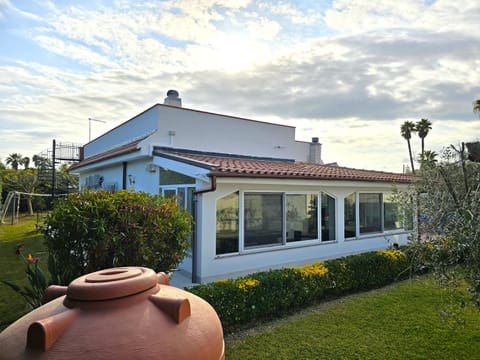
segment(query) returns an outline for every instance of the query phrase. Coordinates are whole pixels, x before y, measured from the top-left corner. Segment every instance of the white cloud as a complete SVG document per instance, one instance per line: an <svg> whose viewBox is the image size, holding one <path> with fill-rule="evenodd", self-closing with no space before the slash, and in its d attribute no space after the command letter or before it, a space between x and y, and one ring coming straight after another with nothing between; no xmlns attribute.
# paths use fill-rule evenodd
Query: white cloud
<svg viewBox="0 0 480 360"><path fill-rule="evenodd" d="M283 2L275 4L267 2L262 2L264 3L260 3L259 7L270 11L276 15L282 15L289 19L293 24L311 25L317 22L321 19L321 14L311 11L306 13L301 11L297 8L291 4Z"/></svg>
<svg viewBox="0 0 480 360"><path fill-rule="evenodd" d="M414 0L399 1L395 0L373 0L367 1L335 0L331 9L325 11L325 25L341 33L361 33L375 30L388 29L396 29L411 28L428 30L436 32L471 32L473 36L479 36L479 33L471 30L478 27L478 18L480 14L480 3L475 0L458 2L446 0L440 0L430 3Z"/></svg>
<svg viewBox="0 0 480 360"><path fill-rule="evenodd" d="M379 29L403 27L419 19L425 8L420 2L413 0L398 1L394 0L348 1L350 0L334 0L332 9L327 10L325 16L325 22L327 26L340 32L364 32Z"/></svg>
<svg viewBox="0 0 480 360"><path fill-rule="evenodd" d="M38 21L42 18L36 15L31 12L22 10L18 7L14 6L9 0L0 0L0 19L6 17L8 12L10 12L14 14L17 14L22 17L28 19Z"/></svg>
<svg viewBox="0 0 480 360"><path fill-rule="evenodd" d="M256 39L267 40L271 40L277 35L281 28L280 24L278 22L264 18L261 18L256 21L251 21L246 24L248 32L251 38Z"/></svg>
<svg viewBox="0 0 480 360"><path fill-rule="evenodd" d="M85 142L88 136L88 116L108 121L91 126L94 137L164 99L166 89L177 88L186 107L296 125L299 138L308 141L313 136L320 136L326 161L335 161L348 166L401 171L401 164L409 160L404 142L398 134L402 121L428 117L435 125L427 143L436 148L456 141L467 140L480 131L480 122L471 112L471 102L480 96L478 85L480 81L480 42L476 31L479 9L478 1L458 3L439 0L431 5L418 1L336 1L329 11L305 11L306 6L318 10L318 2L302 7L296 2L261 2L216 0L143 2L115 0L112 4L90 8L91 4L62 7L57 3L38 1L49 10L43 14L21 8L43 19L26 28L18 27L46 51L41 58L20 59L3 54L0 60L0 130L13 141L0 144L1 155L24 150L39 151L47 147L53 137L62 141ZM0 9L9 1L0 0ZM23 15L17 11L15 20Z"/></svg>

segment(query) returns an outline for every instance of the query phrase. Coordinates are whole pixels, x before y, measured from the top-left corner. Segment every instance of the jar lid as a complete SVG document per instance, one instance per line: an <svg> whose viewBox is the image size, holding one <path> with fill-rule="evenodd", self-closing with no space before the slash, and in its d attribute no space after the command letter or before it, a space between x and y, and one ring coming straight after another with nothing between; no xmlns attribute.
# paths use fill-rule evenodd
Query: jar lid
<svg viewBox="0 0 480 360"><path fill-rule="evenodd" d="M140 293L154 287L157 283L157 274L151 269L140 267L121 267L117 268L105 269L82 276L72 281L67 288L67 298L71 300L91 301L108 300L124 297Z"/></svg>

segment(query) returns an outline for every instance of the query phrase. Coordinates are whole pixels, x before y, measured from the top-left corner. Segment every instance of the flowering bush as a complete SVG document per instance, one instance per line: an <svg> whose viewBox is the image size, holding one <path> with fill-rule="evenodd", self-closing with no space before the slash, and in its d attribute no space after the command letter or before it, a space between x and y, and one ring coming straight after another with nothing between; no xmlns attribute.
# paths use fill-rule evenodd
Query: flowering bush
<svg viewBox="0 0 480 360"><path fill-rule="evenodd" d="M319 263L309 264L304 266L300 268L294 268L295 271L300 272L303 278L320 277L324 276L324 275L328 274L328 269L324 264L323 262L317 262Z"/></svg>

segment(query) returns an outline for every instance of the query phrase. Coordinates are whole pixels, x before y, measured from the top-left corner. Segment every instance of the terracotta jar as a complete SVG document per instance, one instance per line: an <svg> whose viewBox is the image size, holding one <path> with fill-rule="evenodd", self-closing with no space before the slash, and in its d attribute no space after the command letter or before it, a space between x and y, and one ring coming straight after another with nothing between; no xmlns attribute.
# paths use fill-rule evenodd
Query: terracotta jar
<svg viewBox="0 0 480 360"><path fill-rule="evenodd" d="M140 267L123 267L98 271L78 278L70 283L68 287L53 286L48 288L45 297L46 303L23 317L4 330L0 335L0 359L178 359L198 360L209 359L224 359L224 346L222 326L214 309L204 300L188 292L168 285L168 280L163 273L157 274L152 270Z"/></svg>

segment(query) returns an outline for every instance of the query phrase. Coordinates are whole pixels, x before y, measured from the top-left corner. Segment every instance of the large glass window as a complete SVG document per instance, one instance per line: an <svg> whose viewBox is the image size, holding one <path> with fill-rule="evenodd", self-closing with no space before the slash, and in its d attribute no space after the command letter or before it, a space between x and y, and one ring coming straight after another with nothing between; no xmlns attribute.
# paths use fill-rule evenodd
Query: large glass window
<svg viewBox="0 0 480 360"><path fill-rule="evenodd" d="M393 196L384 196L384 230L394 230L402 228L401 219L401 212L400 214L401 209L398 203L394 202Z"/></svg>
<svg viewBox="0 0 480 360"><path fill-rule="evenodd" d="M353 193L344 198L344 238L351 238L356 237L356 195L357 194Z"/></svg>
<svg viewBox="0 0 480 360"><path fill-rule="evenodd" d="M194 194L195 188L187 186L168 186L164 188L160 188L160 194L168 198L175 198L178 205L183 207L191 214L193 214L194 198ZM190 234L188 238L189 242L189 247L191 250L192 238L192 234Z"/></svg>
<svg viewBox="0 0 480 360"><path fill-rule="evenodd" d="M216 205L216 253L219 254L238 252L239 248L239 193L235 192L227 196L218 199Z"/></svg>
<svg viewBox="0 0 480 360"><path fill-rule="evenodd" d="M195 178L167 169L159 167L159 185L160 183L159 193L166 197L172 197L176 198L177 204L187 209L190 214L193 214L193 203L195 187L194 186L196 181ZM191 248L192 234L189 235L190 248Z"/></svg>
<svg viewBox="0 0 480 360"><path fill-rule="evenodd" d="M318 198L316 194L288 194L286 197L286 236L287 242L292 242L304 240L318 239L318 221L317 217L318 209Z"/></svg>
<svg viewBox="0 0 480 360"><path fill-rule="evenodd" d="M168 198L175 197L177 193L176 189L164 189L163 192L163 196Z"/></svg>
<svg viewBox="0 0 480 360"><path fill-rule="evenodd" d="M287 194L282 192L275 193L237 192L218 199L216 203L216 255L238 252L243 249L247 250L269 246L280 246L290 243L305 241L331 241L336 240L336 198L324 193Z"/></svg>
<svg viewBox="0 0 480 360"><path fill-rule="evenodd" d="M283 244L283 194L279 193L244 193L244 244L245 248L259 247L268 245Z"/></svg>
<svg viewBox="0 0 480 360"><path fill-rule="evenodd" d="M160 185L167 185L188 184L195 184L195 178L193 178L177 172L163 168L160 168L159 174L160 178Z"/></svg>
<svg viewBox="0 0 480 360"><path fill-rule="evenodd" d="M359 210L360 234L374 233L382 231L382 194L378 193L359 193Z"/></svg>
<svg viewBox="0 0 480 360"><path fill-rule="evenodd" d="M326 241L335 240L335 199L332 197L322 192L321 199L321 209L322 207L321 217L322 241Z"/></svg>

